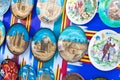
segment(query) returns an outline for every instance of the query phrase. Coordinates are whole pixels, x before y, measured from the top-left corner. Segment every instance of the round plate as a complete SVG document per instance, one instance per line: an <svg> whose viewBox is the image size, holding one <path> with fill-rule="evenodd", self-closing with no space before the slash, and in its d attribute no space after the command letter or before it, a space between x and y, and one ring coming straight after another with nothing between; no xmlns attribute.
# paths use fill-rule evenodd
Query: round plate
<svg viewBox="0 0 120 80"><path fill-rule="evenodd" d="M51 59L55 53L56 49L56 40L55 36L51 30L43 28L44 29L41 29L37 32L36 33L33 37L31 45L32 46L32 50L34 57L36 57L38 60L43 61L47 61Z"/></svg>
<svg viewBox="0 0 120 80"><path fill-rule="evenodd" d="M0 16L3 16L8 10L10 6L10 0L0 0Z"/></svg>
<svg viewBox="0 0 120 80"><path fill-rule="evenodd" d="M100 1L99 10L99 15L101 19L107 26L115 28L120 27L120 0L102 0Z"/></svg>
<svg viewBox="0 0 120 80"><path fill-rule="evenodd" d="M66 13L68 17L73 23L78 24L83 24L87 23L92 20L95 15L97 11L98 4L98 0L67 0L66 9Z"/></svg>
<svg viewBox="0 0 120 80"><path fill-rule="evenodd" d="M18 55L22 54L27 48L29 43L29 35L27 30L24 25L18 23L13 25L12 26L9 30L7 34L7 45L9 49L13 54Z"/></svg>
<svg viewBox="0 0 120 80"><path fill-rule="evenodd" d="M69 26L71 27L66 28L61 34L58 41L58 49L60 53L60 54L64 60L71 62L76 62L81 59L83 55L84 55L86 50L87 50L87 39L85 34L81 28L74 26Z"/></svg>
<svg viewBox="0 0 120 80"><path fill-rule="evenodd" d="M109 80L107 78L103 77L97 77L92 80Z"/></svg>
<svg viewBox="0 0 120 80"><path fill-rule="evenodd" d="M84 80L84 78L80 75L77 73L69 73L71 74L67 74L63 79L64 80L74 80L72 79L77 80Z"/></svg>
<svg viewBox="0 0 120 80"><path fill-rule="evenodd" d="M0 21L0 47L4 41L6 32L5 33L5 28L4 24Z"/></svg>
<svg viewBox="0 0 120 80"><path fill-rule="evenodd" d="M119 60L120 54L120 49L119 51L120 47L120 36L115 32L111 30L103 30L94 35L90 42L88 50L88 52L90 60L95 67L100 70L104 71L108 71L113 69L117 67L119 63L120 59Z"/></svg>
<svg viewBox="0 0 120 80"><path fill-rule="evenodd" d="M32 67L28 65L24 65L20 70L18 76L19 76L19 80L36 80L36 73L33 67Z"/></svg>
<svg viewBox="0 0 120 80"><path fill-rule="evenodd" d="M18 72L18 68L15 62L11 60L7 59L3 61L0 67L0 74L3 78L3 80L16 80L17 78Z"/></svg>
<svg viewBox="0 0 120 80"><path fill-rule="evenodd" d="M27 17L31 12L33 8L34 4L34 0L12 0L11 9L13 14L18 18L23 19Z"/></svg>
<svg viewBox="0 0 120 80"><path fill-rule="evenodd" d="M36 11L38 16L40 20L46 23L50 23L55 21L60 15L62 12L64 1L65 0L38 0L37 5Z"/></svg>
<svg viewBox="0 0 120 80"><path fill-rule="evenodd" d="M37 72L37 76L36 80L54 80L54 75L53 71L49 68L42 68Z"/></svg>

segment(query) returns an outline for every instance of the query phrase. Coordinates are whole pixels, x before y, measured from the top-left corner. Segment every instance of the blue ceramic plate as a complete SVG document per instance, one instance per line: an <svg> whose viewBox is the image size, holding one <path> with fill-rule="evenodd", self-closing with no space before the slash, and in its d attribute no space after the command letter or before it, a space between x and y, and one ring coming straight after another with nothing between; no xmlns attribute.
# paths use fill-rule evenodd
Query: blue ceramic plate
<svg viewBox="0 0 120 80"><path fill-rule="evenodd" d="M72 22L76 24L83 24L87 23L92 20L95 15L97 11L98 4L98 0L67 0L66 9L66 13L68 17L71 21Z"/></svg>
<svg viewBox="0 0 120 80"><path fill-rule="evenodd" d="M87 50L87 40L86 36L84 32L81 28L74 26L69 26L71 27L66 28L61 34L59 38L58 45L58 49L60 53L60 54L64 60L71 62L76 62L81 59L83 55L84 55L86 50Z"/></svg>
<svg viewBox="0 0 120 80"><path fill-rule="evenodd" d="M55 80L53 71L49 68L42 68L37 72L37 76L36 80Z"/></svg>
<svg viewBox="0 0 120 80"><path fill-rule="evenodd" d="M43 28L44 29L41 29L37 32L36 33L33 37L32 44L31 42L32 50L34 57L36 57L38 60L43 61L47 61L51 59L55 53L56 49L56 42L57 42L54 34L51 30Z"/></svg>
<svg viewBox="0 0 120 80"><path fill-rule="evenodd" d="M103 30L99 32L94 35L91 40L89 44L88 52L91 63L98 69L104 71L108 71L113 69L117 67L120 61L120 38L119 34L111 30Z"/></svg>
<svg viewBox="0 0 120 80"><path fill-rule="evenodd" d="M4 24L0 21L0 47L4 41L6 32L5 33L5 28Z"/></svg>
<svg viewBox="0 0 120 80"><path fill-rule="evenodd" d="M19 76L19 80L36 80L36 73L33 67L32 67L28 65L24 65L20 70L18 76Z"/></svg>
<svg viewBox="0 0 120 80"><path fill-rule="evenodd" d="M18 18L23 19L27 17L31 12L33 8L34 4L34 0L12 0L11 9L13 14Z"/></svg>
<svg viewBox="0 0 120 80"><path fill-rule="evenodd" d="M100 0L99 11L99 15L101 19L104 23L105 24L110 27L115 28L116 28L120 27L120 0Z"/></svg>
<svg viewBox="0 0 120 80"><path fill-rule="evenodd" d="M0 0L0 16L3 16L8 10L10 6L10 0Z"/></svg>
<svg viewBox="0 0 120 80"><path fill-rule="evenodd" d="M55 21L60 15L62 13L64 2L64 0L38 0L36 10L38 16L40 20L46 23L50 23Z"/></svg>
<svg viewBox="0 0 120 80"><path fill-rule="evenodd" d="M7 34L7 45L9 49L13 54L18 55L22 54L27 48L29 43L29 35L27 29L26 30L25 26L22 26L24 25L17 23L19 24L16 24L12 25L12 26L9 30Z"/></svg>

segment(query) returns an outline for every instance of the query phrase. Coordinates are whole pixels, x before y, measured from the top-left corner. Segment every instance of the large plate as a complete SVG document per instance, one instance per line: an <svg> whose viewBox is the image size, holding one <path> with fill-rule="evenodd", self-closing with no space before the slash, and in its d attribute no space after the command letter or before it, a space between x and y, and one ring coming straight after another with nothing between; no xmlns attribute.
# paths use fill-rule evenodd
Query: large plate
<svg viewBox="0 0 120 80"><path fill-rule="evenodd" d="M103 30L94 35L90 42L88 50L90 60L93 65L98 69L104 71L108 71L113 69L117 67L119 63L120 57L119 59L120 55L120 36L115 32L111 30Z"/></svg>

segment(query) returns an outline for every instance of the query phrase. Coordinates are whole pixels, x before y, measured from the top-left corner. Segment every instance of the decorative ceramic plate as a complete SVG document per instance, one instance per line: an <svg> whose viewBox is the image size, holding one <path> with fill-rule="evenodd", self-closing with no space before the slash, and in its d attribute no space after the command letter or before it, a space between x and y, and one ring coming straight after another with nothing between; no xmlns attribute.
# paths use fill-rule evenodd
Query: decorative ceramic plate
<svg viewBox="0 0 120 80"><path fill-rule="evenodd" d="M4 24L0 21L0 47L4 41L6 32L5 33L5 28Z"/></svg>
<svg viewBox="0 0 120 80"><path fill-rule="evenodd" d="M34 0L12 0L11 9L13 14L18 18L23 19L27 17L31 12L33 8L34 4Z"/></svg>
<svg viewBox="0 0 120 80"><path fill-rule="evenodd" d="M7 34L7 45L9 49L13 54L18 55L22 54L27 48L29 43L29 35L27 30L24 25L18 23L13 25L12 26L9 30Z"/></svg>
<svg viewBox="0 0 120 80"><path fill-rule="evenodd" d="M60 15L62 12L63 8L64 0L38 0L37 5L36 11L38 16L40 20L46 23L50 23L55 21Z"/></svg>
<svg viewBox="0 0 120 80"><path fill-rule="evenodd" d="M120 36L115 32L111 30L103 30L94 35L90 42L88 50L90 60L95 67L100 70L104 71L108 71L113 69L117 67L120 61L120 57L119 59L120 55Z"/></svg>
<svg viewBox="0 0 120 80"><path fill-rule="evenodd" d="M24 65L20 70L18 76L19 76L19 80L36 80L36 73L33 67L32 67L28 65Z"/></svg>
<svg viewBox="0 0 120 80"><path fill-rule="evenodd" d="M8 10L10 6L10 0L0 0L0 16L3 16Z"/></svg>
<svg viewBox="0 0 120 80"><path fill-rule="evenodd" d="M44 29L41 29L37 32L36 33L33 38L31 45L32 46L32 50L34 57L36 57L38 60L43 61L47 61L51 59L55 53L56 49L56 42L57 42L54 34L51 30L43 28Z"/></svg>
<svg viewBox="0 0 120 80"><path fill-rule="evenodd" d="M64 80L74 80L72 79L77 80L84 80L84 78L80 75L77 73L69 73L71 74L67 74L63 79Z"/></svg>
<svg viewBox="0 0 120 80"><path fill-rule="evenodd" d="M85 53L87 49L87 40L86 36L84 32L81 28L75 26L71 26L67 28L61 33L61 34L58 41L58 49L61 56L64 60L71 62L76 62L82 58L82 57Z"/></svg>
<svg viewBox="0 0 120 80"><path fill-rule="evenodd" d="M0 75L4 78L1 80L17 80L18 70L18 68L15 62L11 60L7 59L3 61L0 67Z"/></svg>
<svg viewBox="0 0 120 80"><path fill-rule="evenodd" d="M98 0L67 0L66 9L66 13L68 17L73 23L78 24L83 24L87 23L92 20L95 15L97 11L98 4Z"/></svg>
<svg viewBox="0 0 120 80"><path fill-rule="evenodd" d="M52 70L49 68L42 68L37 72L37 76L36 80L56 80L54 78L54 74Z"/></svg>
<svg viewBox="0 0 120 80"><path fill-rule="evenodd" d="M120 27L120 0L100 0L99 11L99 15L101 19L107 26L115 28Z"/></svg>

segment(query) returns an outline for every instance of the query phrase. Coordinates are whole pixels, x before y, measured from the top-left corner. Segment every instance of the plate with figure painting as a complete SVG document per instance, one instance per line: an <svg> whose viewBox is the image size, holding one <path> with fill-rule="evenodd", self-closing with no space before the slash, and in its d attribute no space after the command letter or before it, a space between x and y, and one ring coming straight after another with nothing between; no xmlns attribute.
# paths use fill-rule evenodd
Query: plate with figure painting
<svg viewBox="0 0 120 80"><path fill-rule="evenodd" d="M3 43L5 38L5 35L6 33L4 24L0 21L0 47Z"/></svg>
<svg viewBox="0 0 120 80"><path fill-rule="evenodd" d="M104 24L105 24L110 27L115 28L116 28L120 27L120 0L100 0L99 11L99 15Z"/></svg>
<svg viewBox="0 0 120 80"><path fill-rule="evenodd" d="M12 53L16 55L20 55L21 54L27 49L29 42L29 35L27 30L24 25L18 23L13 25L12 26L9 30L7 34L7 40L6 38L7 45L9 49L11 52Z"/></svg>
<svg viewBox="0 0 120 80"><path fill-rule="evenodd" d="M87 23L92 20L95 15L97 11L98 4L98 0L67 0L66 9L66 13L68 17L73 23L78 24L83 24Z"/></svg>
<svg viewBox="0 0 120 80"><path fill-rule="evenodd" d="M38 72L37 71L37 76L36 80L55 80L55 77L53 71L49 68L40 68Z"/></svg>
<svg viewBox="0 0 120 80"><path fill-rule="evenodd" d="M110 30L106 29L108 30L103 30L95 34L92 38L89 45L88 52L91 63L98 69L103 71L107 71L112 70L117 67L120 61L120 42L119 38L120 40L120 35L114 31Z"/></svg>
<svg viewBox="0 0 120 80"><path fill-rule="evenodd" d="M29 65L23 65L25 66L21 67L18 75L19 80L36 80L36 73L33 67Z"/></svg>
<svg viewBox="0 0 120 80"><path fill-rule="evenodd" d="M43 28L41 29L35 33L35 35L33 37L31 45L33 54L35 58L36 58L41 61L47 61L51 59L55 53L56 51L56 41L57 43L54 33L49 29Z"/></svg>
<svg viewBox="0 0 120 80"><path fill-rule="evenodd" d="M1 80L17 80L18 74L18 67L16 63L12 60L8 59L5 59L2 63L0 67L0 75L1 75L3 79Z"/></svg>
<svg viewBox="0 0 120 80"><path fill-rule="evenodd" d="M12 12L14 15L15 16L18 18L23 19L25 19L31 12L33 8L34 4L34 0L12 0L11 4L11 8Z"/></svg>
<svg viewBox="0 0 120 80"><path fill-rule="evenodd" d="M86 36L84 32L80 27L75 26L71 26L67 28L61 33L60 37L59 35L58 45L58 49L60 54L63 59L69 62L76 62L80 60L84 55L87 49L87 40Z"/></svg>
<svg viewBox="0 0 120 80"><path fill-rule="evenodd" d="M10 6L10 0L0 0L0 16L3 16L8 10Z"/></svg>
<svg viewBox="0 0 120 80"><path fill-rule="evenodd" d="M38 0L36 10L36 12L40 20L46 23L51 23L55 21L61 14L63 9L64 1L65 0Z"/></svg>

